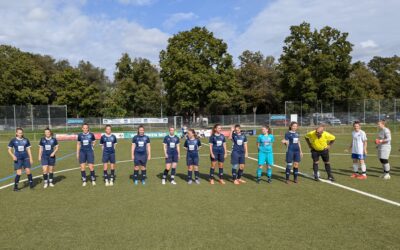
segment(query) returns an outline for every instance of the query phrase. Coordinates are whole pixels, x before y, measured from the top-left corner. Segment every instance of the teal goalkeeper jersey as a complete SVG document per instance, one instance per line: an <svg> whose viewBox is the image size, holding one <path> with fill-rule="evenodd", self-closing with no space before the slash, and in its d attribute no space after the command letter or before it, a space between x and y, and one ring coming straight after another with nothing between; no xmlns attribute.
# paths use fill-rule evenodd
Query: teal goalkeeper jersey
<svg viewBox="0 0 400 250"><path fill-rule="evenodd" d="M271 134L266 135L262 134L260 135L259 135L257 139L257 143L259 143L259 151L267 153L272 152L272 144L274 143L275 139L273 135Z"/></svg>

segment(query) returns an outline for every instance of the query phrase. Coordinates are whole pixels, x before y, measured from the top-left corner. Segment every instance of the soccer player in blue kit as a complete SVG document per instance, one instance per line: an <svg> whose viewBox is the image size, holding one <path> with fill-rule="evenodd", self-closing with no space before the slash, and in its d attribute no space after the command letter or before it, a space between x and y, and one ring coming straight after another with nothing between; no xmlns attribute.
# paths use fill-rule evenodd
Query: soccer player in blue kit
<svg viewBox="0 0 400 250"><path fill-rule="evenodd" d="M163 173L162 180L162 184L165 185L169 170L171 169L171 184L176 185L175 178L177 164L180 158L180 141L179 137L175 135L175 128L170 126L169 131L169 135L165 136L163 142L163 146L164 150L166 167Z"/></svg>
<svg viewBox="0 0 400 250"><path fill-rule="evenodd" d="M266 125L262 127L262 134L258 136L257 141L258 155L258 159L257 178L257 182L259 185L262 175L262 169L264 164L266 164L267 170L266 169L267 177L267 182L271 184L272 178L272 167L274 164L273 150L272 146L276 138L272 135L270 127Z"/></svg>
<svg viewBox="0 0 400 250"><path fill-rule="evenodd" d="M230 133L229 139L233 142L231 155L232 173L232 177L235 185L239 185L241 183L245 183L247 182L241 179L245 166L245 160L248 156L248 152L247 137L241 132L241 128L240 125L235 125L235 126L231 128L231 135Z"/></svg>
<svg viewBox="0 0 400 250"><path fill-rule="evenodd" d="M33 179L30 169L32 164L33 164L33 160L31 152L31 145L28 139L24 137L22 128L16 128L16 137L11 140L8 145L8 153L12 158L14 162L14 169L16 172L14 187L13 191L19 191L18 185L23 168L25 169L29 182L30 189L34 188Z"/></svg>
<svg viewBox="0 0 400 250"><path fill-rule="evenodd" d="M106 125L105 130L105 134L102 135L100 139L100 143L99 143L102 147L102 151L103 173L105 184L105 186L112 186L114 185L115 177L115 167L116 165L115 148L117 144L117 140L116 136L112 133L111 125ZM108 163L110 163L110 176L108 173Z"/></svg>
<svg viewBox="0 0 400 250"><path fill-rule="evenodd" d="M300 162L303 155L300 142L300 137L298 132L297 131L298 127L298 123L296 122L291 122L288 133L286 131L285 137L282 141L283 144L287 146L286 159L287 166L286 167L286 182L288 185L291 169L292 165L293 167L294 184L298 182L298 172L299 162Z"/></svg>
<svg viewBox="0 0 400 250"><path fill-rule="evenodd" d="M220 124L215 124L212 130L212 134L209 139L210 149L210 157L211 163L209 179L210 179L210 184L214 185L214 172L218 162L218 167L219 173L218 171L219 180L220 184L225 184L225 181L223 179L223 171L224 161L227 156L226 144L226 140L224 135L220 133L222 129Z"/></svg>
<svg viewBox="0 0 400 250"><path fill-rule="evenodd" d="M188 184L192 184L192 177L193 171L194 169L195 175L195 182L196 184L200 184L199 175L199 151L201 147L201 142L199 138L198 138L194 129L189 129L187 134L187 138L184 144L184 147L187 151L187 157L186 161L188 170L187 178L187 182Z"/></svg>
<svg viewBox="0 0 400 250"><path fill-rule="evenodd" d="M141 181L144 186L145 185L147 176L146 169L147 161L151 159L151 153L150 138L144 134L145 132L144 126L140 125L138 129L137 135L134 136L132 140L132 147L131 149L132 159L134 163L134 170L133 179L135 186L136 184L137 186L138 182L139 168L141 171L142 176Z"/></svg>
<svg viewBox="0 0 400 250"><path fill-rule="evenodd" d="M50 187L54 187L53 180L54 176L53 172L56 161L56 154L59 148L58 142L56 138L53 138L53 134L49 128L44 129L44 137L40 139L39 144L39 160L41 163L43 171L44 188Z"/></svg>
<svg viewBox="0 0 400 250"><path fill-rule="evenodd" d="M92 184L94 187L96 184L96 179L94 167L94 148L96 140L94 134L89 131L89 125L86 123L82 125L82 132L78 134L77 141L77 148L76 155L80 165L81 174L82 182L82 186L85 187L87 183L86 171L85 169L87 164L89 168Z"/></svg>

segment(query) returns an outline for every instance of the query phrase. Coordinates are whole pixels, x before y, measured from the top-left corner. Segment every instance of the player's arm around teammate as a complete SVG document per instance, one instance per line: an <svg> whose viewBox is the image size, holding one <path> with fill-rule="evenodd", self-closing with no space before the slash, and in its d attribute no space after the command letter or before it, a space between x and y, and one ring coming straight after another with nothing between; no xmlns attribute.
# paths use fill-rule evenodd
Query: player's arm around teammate
<svg viewBox="0 0 400 250"><path fill-rule="evenodd" d="M335 140L335 136L325 131L324 125L319 125L316 129L306 134L305 138L308 145L311 151L311 156L313 161L313 165L314 179L318 182L320 177L319 174L319 158L321 157L325 165L325 169L327 173L329 181L333 181L335 180L332 174L331 170L331 166L329 160L329 149L333 144Z"/></svg>
<svg viewBox="0 0 400 250"><path fill-rule="evenodd" d="M171 175L170 180L171 184L176 185L175 179L176 171L177 164L180 158L180 141L179 137L175 135L175 128L170 126L169 131L169 135L165 136L163 142L163 146L165 157L165 167L162 178L162 184L165 185L169 170L171 169Z"/></svg>
<svg viewBox="0 0 400 250"><path fill-rule="evenodd" d="M268 125L264 125L261 129L263 133L259 135L257 139L258 157L258 166L256 175L257 177L257 183L259 184L261 180L262 174L262 170L264 163L266 166L267 182L271 184L272 178L272 166L274 165L273 150L272 146L275 140L274 136L272 135L270 127Z"/></svg>
<svg viewBox="0 0 400 250"><path fill-rule="evenodd" d="M298 123L296 122L291 122L291 123L289 127L289 131L285 133L285 137L282 141L283 144L286 145L287 149L286 156L286 164L287 164L285 173L286 175L286 183L288 184L289 182L290 174L292 166L293 166L293 171L294 183L298 183L298 172L299 164L303 155L303 154L300 141L300 136L298 132L297 131L298 127Z"/></svg>
<svg viewBox="0 0 400 250"><path fill-rule="evenodd" d="M199 138L198 138L194 129L188 129L187 135L188 137L185 142L184 147L187 151L187 156L186 163L188 171L187 178L187 182L188 184L192 184L193 180L192 179L193 170L194 170L195 178L195 182L196 184L200 184L199 165L199 151L201 147L201 142Z"/></svg>
<svg viewBox="0 0 400 250"><path fill-rule="evenodd" d="M86 164L89 166L91 180L94 187L96 184L96 177L94 167L94 149L96 141L94 134L89 131L89 125L85 123L82 126L82 133L78 134L77 143L77 150L76 155L80 165L81 174L82 182L82 186L86 186L87 181L86 168Z"/></svg>
<svg viewBox="0 0 400 250"><path fill-rule="evenodd" d="M233 180L235 185L239 185L241 183L246 183L246 181L242 180L241 177L242 177L245 166L245 160L248 156L248 151L247 138L243 133L242 135L240 124L239 126L238 124L231 128L231 132L229 138L230 139L231 139L233 144L232 149L231 158L232 170L232 174Z"/></svg>
<svg viewBox="0 0 400 250"><path fill-rule="evenodd" d="M54 187L53 181L54 175L54 169L56 161L56 154L59 150L59 146L58 141L54 138L52 133L50 129L46 128L44 131L44 137L40 139L39 145L39 149L38 158L41 163L43 172L44 188L50 187Z"/></svg>
<svg viewBox="0 0 400 250"><path fill-rule="evenodd" d="M31 145L28 139L24 137L23 128L16 128L16 136L9 142L8 147L8 153L11 157L14 162L14 169L16 173L14 184L14 191L19 191L18 184L22 173L22 169L25 169L29 182L30 189L34 188L33 179L30 169L32 164L33 164L33 160L31 150Z"/></svg>
<svg viewBox="0 0 400 250"><path fill-rule="evenodd" d="M222 128L220 124L215 124L212 130L212 134L209 139L209 143L210 157L211 164L209 178L210 182L213 186L215 180L214 175L215 169L218 163L218 167L219 173L218 171L219 180L220 184L225 184L225 181L223 179L223 170L225 158L227 157L226 141L225 137L222 133L221 135Z"/></svg>

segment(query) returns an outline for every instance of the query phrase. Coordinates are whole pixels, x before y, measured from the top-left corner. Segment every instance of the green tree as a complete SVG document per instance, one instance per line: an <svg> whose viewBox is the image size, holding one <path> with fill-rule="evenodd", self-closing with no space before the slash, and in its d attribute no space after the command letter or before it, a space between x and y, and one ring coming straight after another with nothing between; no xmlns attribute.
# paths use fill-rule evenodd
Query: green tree
<svg viewBox="0 0 400 250"><path fill-rule="evenodd" d="M276 68L275 59L271 56L266 57L260 52L253 52L246 50L239 57L240 63L240 67L237 71L237 79L238 83L243 90L244 99L246 102L247 112L253 112L253 108L256 108L258 113L268 113L276 111L279 107L279 101L281 94L278 84L278 75Z"/></svg>
<svg viewBox="0 0 400 250"><path fill-rule="evenodd" d="M194 112L201 115L209 112L216 113L222 113L227 112L233 108L232 101L235 100L236 104L236 108L241 108L240 95L240 89L235 80L235 74L231 55L227 53L227 44L220 39L215 38L212 32L210 32L205 28L196 27L188 31L180 32L168 40L168 45L166 50L161 51L160 56L161 76L165 85L165 89L167 96L167 100L170 114L180 114L191 116Z"/></svg>
<svg viewBox="0 0 400 250"><path fill-rule="evenodd" d="M346 87L344 83L349 75L351 67L351 58L350 54L353 46L347 39L349 33L343 33L336 29L327 26L321 29L312 31L308 23L304 22L298 26L291 26L290 30L291 34L284 40L285 44L283 48L283 53L279 60L280 64L279 67L281 82L281 88L285 94L285 98L291 100L301 100L306 105L314 105L317 100L321 100L329 102L343 99L346 95Z"/></svg>
<svg viewBox="0 0 400 250"><path fill-rule="evenodd" d="M160 108L163 102L162 89L162 83L157 68L147 59L139 58L131 59L128 54L123 54L121 58L116 65L117 69L115 73L116 86L114 99L119 106L127 111L126 114L140 116L155 116L160 115Z"/></svg>
<svg viewBox="0 0 400 250"><path fill-rule="evenodd" d="M347 99L377 99L381 98L381 90L379 81L370 70L366 67L365 63L361 62L357 62L352 65L351 71L349 76L345 82L347 91L346 96Z"/></svg>
<svg viewBox="0 0 400 250"><path fill-rule="evenodd" d="M400 97L400 57L396 56L390 57L375 57L368 63L368 67L371 69L375 76L379 79L382 93L386 98L396 98Z"/></svg>
<svg viewBox="0 0 400 250"><path fill-rule="evenodd" d="M88 84L83 78L79 70L73 67L69 67L62 71L56 73L52 79L52 83L56 88L57 97L56 98L55 104L64 105L68 105L68 112L70 116L79 117L99 116L99 108L101 104L100 93L98 85L94 84Z"/></svg>

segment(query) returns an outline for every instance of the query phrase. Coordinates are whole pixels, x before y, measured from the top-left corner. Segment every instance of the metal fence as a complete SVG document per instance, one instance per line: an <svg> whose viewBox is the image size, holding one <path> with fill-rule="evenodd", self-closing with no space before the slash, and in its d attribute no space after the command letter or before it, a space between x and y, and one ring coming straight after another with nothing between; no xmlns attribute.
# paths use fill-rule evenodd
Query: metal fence
<svg viewBox="0 0 400 250"><path fill-rule="evenodd" d="M0 130L13 130L17 127L21 127L32 130L41 129L47 127L66 127L67 117L67 106L65 105L60 106L56 105L31 105L27 106L17 105L11 106L0 106Z"/></svg>
<svg viewBox="0 0 400 250"><path fill-rule="evenodd" d="M393 99L375 100L365 99L363 100L347 100L339 102L326 103L318 101L315 105L305 105L301 102L295 101L284 101L281 114L249 114L227 115L189 116L191 117L174 116L168 117L168 122L160 124L146 124L146 128L150 131L164 130L170 126L173 126L179 129L183 126L194 127L209 127L216 123L219 123L224 126L230 126L234 124L241 124L248 127L259 126L262 124L268 124L275 127L282 126L287 126L290 121L297 120L301 126L313 126L317 124L323 123L334 126L347 125L351 124L356 120L366 124L371 124L375 123L380 119L384 119L397 126L400 121L400 99ZM36 130L48 127L59 130L66 131L73 129L80 126L79 124L70 124L67 114L67 106L45 105L34 106L36 105L22 106L14 105L12 106L0 106L0 131L13 130L17 127L22 127L26 130ZM102 128L104 126L102 117L85 117L83 121L94 127ZM127 125L114 125L114 127L129 129L133 128L139 124L129 124Z"/></svg>

